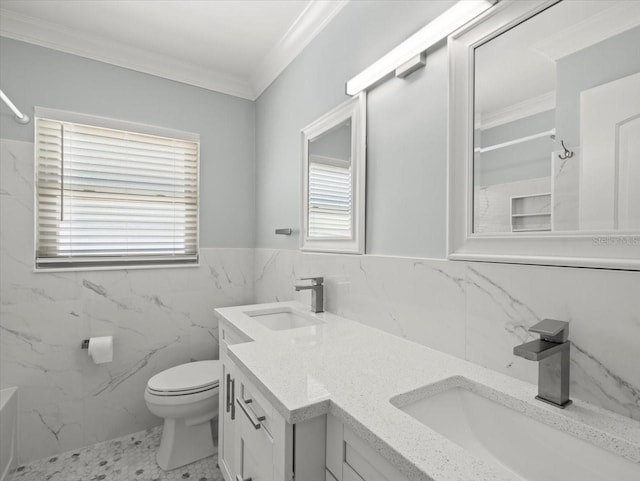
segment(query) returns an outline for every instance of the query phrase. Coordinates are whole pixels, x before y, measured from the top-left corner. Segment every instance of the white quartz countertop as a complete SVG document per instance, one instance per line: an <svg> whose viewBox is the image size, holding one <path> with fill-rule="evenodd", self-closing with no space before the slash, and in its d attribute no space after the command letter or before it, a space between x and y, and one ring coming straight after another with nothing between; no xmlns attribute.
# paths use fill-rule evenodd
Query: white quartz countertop
<svg viewBox="0 0 640 481"><path fill-rule="evenodd" d="M216 309L217 314L247 342L228 347L229 356L256 385L288 422L296 423L330 412L352 429L410 480L454 481L471 480L477 481L510 479L494 468L403 412L392 404L406 404L411 398L417 398L434 383L469 385L468 389L480 385L482 395L640 464L640 423L577 400L564 410L534 400L538 387L353 321L329 313L311 314L307 306L293 301ZM272 331L245 313L278 307L289 307L323 320L322 324L289 330Z"/></svg>

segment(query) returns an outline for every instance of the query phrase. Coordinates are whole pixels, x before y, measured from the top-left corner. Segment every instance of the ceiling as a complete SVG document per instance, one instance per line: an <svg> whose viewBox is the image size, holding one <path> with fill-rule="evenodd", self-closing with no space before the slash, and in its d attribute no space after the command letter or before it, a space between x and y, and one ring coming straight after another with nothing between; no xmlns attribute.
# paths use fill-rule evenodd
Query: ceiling
<svg viewBox="0 0 640 481"><path fill-rule="evenodd" d="M141 0L96 0L88 1L66 0L0 0L0 35L5 36L209 89L253 100L259 95L346 4L348 0Z"/></svg>
<svg viewBox="0 0 640 481"><path fill-rule="evenodd" d="M556 62L565 56L639 25L640 21L640 2L633 0L609 0L600 2L590 1L567 1L557 4L477 48L475 57L476 79L476 109L481 114L483 128L491 127L493 118L503 117L508 120L516 108L532 113L534 108L541 111L555 107L556 72Z"/></svg>

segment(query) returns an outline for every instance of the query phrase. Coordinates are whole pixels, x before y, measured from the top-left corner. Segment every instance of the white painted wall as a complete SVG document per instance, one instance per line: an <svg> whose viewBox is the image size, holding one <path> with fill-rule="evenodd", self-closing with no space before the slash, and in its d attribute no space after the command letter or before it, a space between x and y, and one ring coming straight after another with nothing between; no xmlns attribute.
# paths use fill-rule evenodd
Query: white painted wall
<svg viewBox="0 0 640 481"><path fill-rule="evenodd" d="M0 84L3 90L23 111L32 116L34 106L46 107L176 129L201 134L200 242L203 247L253 247L255 218L254 213L254 103L249 101L146 74L6 38L0 36ZM33 122L25 126L15 122L9 110L3 105L0 117L1 138L33 142Z"/></svg>
<svg viewBox="0 0 640 481"><path fill-rule="evenodd" d="M533 338L526 330L538 320L548 317L571 321L573 396L640 420L640 356L637 344L640 322L640 273L589 269L452 262L444 260L446 232L446 167L448 72L446 47L442 44L428 52L426 67L403 80L394 78L374 88L368 95L367 154L367 256L299 253L297 236L287 238L273 235L273 228L298 226L299 158L299 129L343 100L344 83L449 6L451 2L358 2L351 2L266 91L256 102L257 218L254 295L256 303L297 298L308 302L308 293L295 294L292 287L297 277L325 275L327 309L373 326L531 382L537 379L537 365L512 356L513 346ZM565 104L563 116L572 110Z"/></svg>
<svg viewBox="0 0 640 481"><path fill-rule="evenodd" d="M344 93L345 82L452 5L454 1L396 1L392 2L358 1L349 4L256 101L256 213L257 217L256 246L297 249L299 236L274 236L274 228L299 227L300 129L348 98ZM394 79L373 90L368 97L367 196L367 252L390 254L442 257L445 253L446 133L447 86L448 78L446 49L443 42L430 52L426 68L405 79Z"/></svg>

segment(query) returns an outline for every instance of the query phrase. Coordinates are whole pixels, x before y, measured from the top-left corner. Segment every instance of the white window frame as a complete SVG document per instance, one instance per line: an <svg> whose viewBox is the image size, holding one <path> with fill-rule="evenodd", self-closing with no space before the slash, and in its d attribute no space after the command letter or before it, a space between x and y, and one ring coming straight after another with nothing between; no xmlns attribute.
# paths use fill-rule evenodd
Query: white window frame
<svg viewBox="0 0 640 481"><path fill-rule="evenodd" d="M37 273L48 272L85 271L119 270L199 267L200 263L200 146L200 135L195 133L146 124L62 110L35 106L34 111L34 218L33 271ZM92 265L85 266L79 265L65 266L63 262L54 267L39 267L37 262L38 230L38 197L37 184L38 146L36 126L38 118L81 124L108 129L127 131L134 133L163 137L192 142L197 144L197 175L196 242L196 248L195 261L168 263L147 263L141 264L134 260L128 261L126 256L122 256L112 264Z"/></svg>

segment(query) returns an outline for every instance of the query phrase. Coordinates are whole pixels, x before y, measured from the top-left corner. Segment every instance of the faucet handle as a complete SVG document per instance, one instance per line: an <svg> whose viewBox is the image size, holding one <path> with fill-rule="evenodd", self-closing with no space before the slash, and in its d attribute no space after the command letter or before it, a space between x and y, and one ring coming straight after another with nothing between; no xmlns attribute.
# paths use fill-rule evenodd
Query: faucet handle
<svg viewBox="0 0 640 481"><path fill-rule="evenodd" d="M322 277L304 277L299 280L310 280L312 283L312 285L322 285L324 280L324 278Z"/></svg>
<svg viewBox="0 0 640 481"><path fill-rule="evenodd" d="M529 331L540 334L541 339L552 342L561 343L567 341L569 329L569 324L568 322L551 319L544 319L531 327L530 326Z"/></svg>

